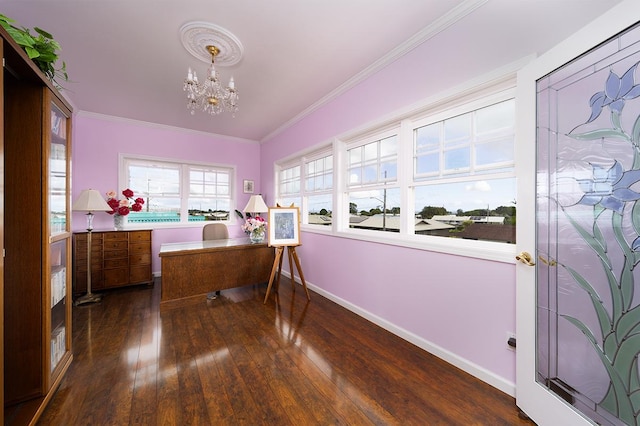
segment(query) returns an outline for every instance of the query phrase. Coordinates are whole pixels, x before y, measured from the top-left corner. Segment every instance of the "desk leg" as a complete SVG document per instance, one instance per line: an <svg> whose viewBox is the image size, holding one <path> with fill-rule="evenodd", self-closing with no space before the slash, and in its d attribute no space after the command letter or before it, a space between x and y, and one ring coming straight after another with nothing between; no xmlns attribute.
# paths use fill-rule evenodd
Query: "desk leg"
<svg viewBox="0 0 640 426"><path fill-rule="evenodd" d="M276 247L276 253L273 266L271 272L269 281L263 304L266 304L275 276L276 270L279 270L279 265L281 265L282 259L282 255L285 247ZM278 275L278 282L279 280L279 273Z"/></svg>

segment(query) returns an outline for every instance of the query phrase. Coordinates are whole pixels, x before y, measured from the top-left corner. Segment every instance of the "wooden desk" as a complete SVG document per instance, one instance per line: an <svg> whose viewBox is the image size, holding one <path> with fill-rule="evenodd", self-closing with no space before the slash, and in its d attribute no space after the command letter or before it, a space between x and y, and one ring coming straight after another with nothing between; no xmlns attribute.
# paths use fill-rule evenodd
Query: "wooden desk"
<svg viewBox="0 0 640 426"><path fill-rule="evenodd" d="M159 254L161 258L161 305L171 301L183 300L191 298L205 298L207 293L235 287L268 282L275 257L275 249L265 243L257 244L251 244L248 238L217 240L162 244Z"/></svg>

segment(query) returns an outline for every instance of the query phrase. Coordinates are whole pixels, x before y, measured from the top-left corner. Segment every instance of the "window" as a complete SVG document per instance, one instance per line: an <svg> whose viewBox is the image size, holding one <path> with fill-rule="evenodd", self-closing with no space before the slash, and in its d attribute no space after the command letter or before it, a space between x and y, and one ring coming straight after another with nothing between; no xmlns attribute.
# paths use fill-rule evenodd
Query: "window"
<svg viewBox="0 0 640 426"><path fill-rule="evenodd" d="M349 215L349 227L363 229L379 231L400 232L400 191L397 184L398 172L398 136L395 129L389 134L383 134L373 140L368 139L363 142L356 142L349 144L346 151L348 180L347 187L347 192Z"/></svg>
<svg viewBox="0 0 640 426"><path fill-rule="evenodd" d="M413 131L414 143L413 161L414 167L413 182L416 218L414 226L414 234L473 239L515 243L515 177L514 173L515 101L511 99L489 105L449 118L416 127Z"/></svg>
<svg viewBox="0 0 640 426"><path fill-rule="evenodd" d="M397 174L397 135L393 135L388 137L353 148L348 149L349 173L349 186L354 187L396 180Z"/></svg>
<svg viewBox="0 0 640 426"><path fill-rule="evenodd" d="M305 184L306 216L308 224L315 225L330 226L332 223L332 215L333 169L333 155L328 155L324 154L319 158L305 159Z"/></svg>
<svg viewBox="0 0 640 426"><path fill-rule="evenodd" d="M303 229L314 232L323 228L347 237L497 260L512 261L516 218L515 165L515 74L491 86L486 85L466 91L462 96L453 96L437 100L421 109L416 109L359 131L311 154L303 154L277 166L277 202L282 206L295 205L301 207Z"/></svg>
<svg viewBox="0 0 640 426"><path fill-rule="evenodd" d="M285 206L295 205L301 208L303 223L316 226L332 226L334 172L333 157L330 150L326 148L301 157L280 166L278 174L278 204Z"/></svg>
<svg viewBox="0 0 640 426"><path fill-rule="evenodd" d="M200 164L192 164L137 157L122 157L125 187L132 189L136 195L146 199L142 211L131 213L128 218L129 223L183 223L203 221L215 221L228 220L233 202L232 193L234 170L230 167Z"/></svg>
<svg viewBox="0 0 640 426"><path fill-rule="evenodd" d="M278 185L279 189L278 194L278 203L282 206L291 206L289 205L301 206L301 165L295 165L284 168L279 171Z"/></svg>

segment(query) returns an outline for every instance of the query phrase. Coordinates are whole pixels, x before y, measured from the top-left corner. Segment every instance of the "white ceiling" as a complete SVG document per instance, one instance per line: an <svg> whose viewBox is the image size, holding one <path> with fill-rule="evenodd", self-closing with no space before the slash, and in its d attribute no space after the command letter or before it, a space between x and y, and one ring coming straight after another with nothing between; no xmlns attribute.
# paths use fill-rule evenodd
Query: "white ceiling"
<svg viewBox="0 0 640 426"><path fill-rule="evenodd" d="M456 67L473 68L483 61L469 61L471 51L498 67L536 52L541 54L621 0L207 0L0 0L0 12L28 28L39 27L51 33L62 46L60 56L66 63L70 81L64 83L65 95L78 111L108 115L259 141L277 133L332 97L421 43L433 43L434 67L440 55L454 56ZM192 21L205 21L225 28L239 39L244 49L243 59L236 65L218 70L225 82L233 73L240 96L240 110L233 119L228 113L213 117L202 113L188 114L182 85L188 67L194 67L202 77L208 65L193 57L182 45L179 31L184 24Z"/></svg>

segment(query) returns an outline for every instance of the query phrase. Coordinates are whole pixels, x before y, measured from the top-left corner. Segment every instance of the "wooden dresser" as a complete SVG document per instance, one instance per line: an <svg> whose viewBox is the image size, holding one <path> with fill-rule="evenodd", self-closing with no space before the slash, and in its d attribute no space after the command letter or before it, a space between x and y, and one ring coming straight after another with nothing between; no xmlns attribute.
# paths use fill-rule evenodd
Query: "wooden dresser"
<svg viewBox="0 0 640 426"><path fill-rule="evenodd" d="M92 250L91 254L92 266L92 291L97 291L152 282L151 241L151 230L133 230L129 231L92 231ZM87 272L87 231L73 233L73 294L82 294L86 292Z"/></svg>

